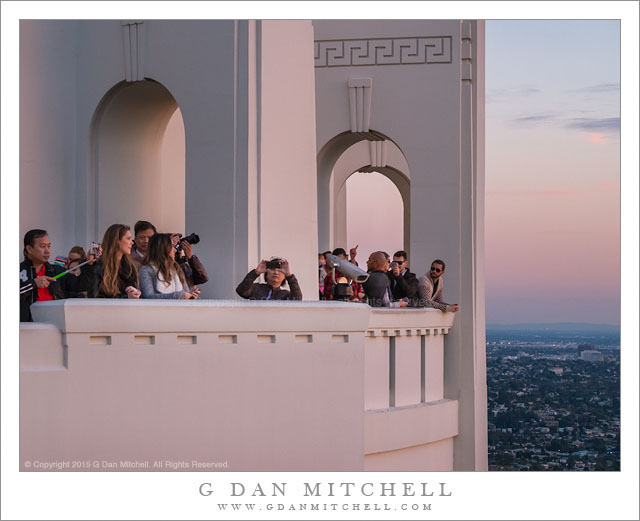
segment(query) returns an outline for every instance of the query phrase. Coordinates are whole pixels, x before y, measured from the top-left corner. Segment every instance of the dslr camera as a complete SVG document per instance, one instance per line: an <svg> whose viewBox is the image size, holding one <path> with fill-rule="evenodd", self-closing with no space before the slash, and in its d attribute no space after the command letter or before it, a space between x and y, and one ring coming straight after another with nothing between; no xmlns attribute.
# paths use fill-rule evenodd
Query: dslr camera
<svg viewBox="0 0 640 521"><path fill-rule="evenodd" d="M192 245L196 244L200 242L200 238L197 234L193 233L185 237L184 237L179 233L175 233L179 238L179 242L175 247L176 251L175 255L175 259L177 263L182 263L187 262L186 257L182 256L183 247L180 242L185 241Z"/></svg>

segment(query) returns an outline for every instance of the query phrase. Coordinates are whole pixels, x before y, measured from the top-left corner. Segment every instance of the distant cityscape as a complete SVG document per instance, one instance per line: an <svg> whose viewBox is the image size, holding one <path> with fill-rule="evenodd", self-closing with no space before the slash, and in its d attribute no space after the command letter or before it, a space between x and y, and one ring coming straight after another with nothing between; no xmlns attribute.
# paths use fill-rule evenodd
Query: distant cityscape
<svg viewBox="0 0 640 521"><path fill-rule="evenodd" d="M611 326L597 326L586 324L524 324L512 326L487 326L488 441L489 470L574 471L620 471L620 345L619 328Z"/></svg>

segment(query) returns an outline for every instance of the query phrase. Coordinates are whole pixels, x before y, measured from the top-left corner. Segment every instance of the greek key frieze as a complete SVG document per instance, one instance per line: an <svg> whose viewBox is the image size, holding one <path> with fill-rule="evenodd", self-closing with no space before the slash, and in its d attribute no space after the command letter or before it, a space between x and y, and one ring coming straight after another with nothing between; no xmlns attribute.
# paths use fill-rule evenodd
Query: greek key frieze
<svg viewBox="0 0 640 521"><path fill-rule="evenodd" d="M431 36L429 37L411 37L380 39L339 40L320 40L314 42L314 56L316 68L329 67L338 67L417 64L451 63L451 36Z"/></svg>

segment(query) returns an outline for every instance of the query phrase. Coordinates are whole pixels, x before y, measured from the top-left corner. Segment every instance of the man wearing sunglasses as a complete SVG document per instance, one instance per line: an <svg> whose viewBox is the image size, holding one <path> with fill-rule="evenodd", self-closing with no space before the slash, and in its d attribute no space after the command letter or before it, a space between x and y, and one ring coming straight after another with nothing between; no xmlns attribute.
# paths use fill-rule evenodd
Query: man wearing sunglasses
<svg viewBox="0 0 640 521"><path fill-rule="evenodd" d="M390 266L391 268L387 273L390 288L394 301L404 300L414 304L417 296L418 279L415 274L410 271L408 267L407 256L407 252L403 250L399 250L393 255L393 259Z"/></svg>
<svg viewBox="0 0 640 521"><path fill-rule="evenodd" d="M442 276L445 270L445 264L441 259L436 259L431 264L430 270L419 279L418 288L418 306L431 307L438 309L442 311L457 312L459 308L457 304L446 304L442 299L444 282Z"/></svg>

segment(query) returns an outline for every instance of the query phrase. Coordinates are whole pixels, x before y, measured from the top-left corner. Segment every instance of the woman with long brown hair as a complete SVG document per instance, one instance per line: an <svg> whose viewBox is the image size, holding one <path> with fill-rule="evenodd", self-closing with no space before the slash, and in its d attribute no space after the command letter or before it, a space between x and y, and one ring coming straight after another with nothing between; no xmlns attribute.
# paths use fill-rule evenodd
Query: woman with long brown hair
<svg viewBox="0 0 640 521"><path fill-rule="evenodd" d="M174 256L175 250L170 234L157 233L150 238L146 256L140 269L140 285L143 298L168 299L197 299L201 289L195 288L191 290L185 278L183 271L176 262Z"/></svg>
<svg viewBox="0 0 640 521"><path fill-rule="evenodd" d="M130 259L129 256L133 242L129 226L122 224L113 224L105 232L102 243L102 253L99 260L95 265L93 272L93 280L89 294L92 297L115 298L130 298L137 299L142 294L138 288L138 274L137 269Z"/></svg>

